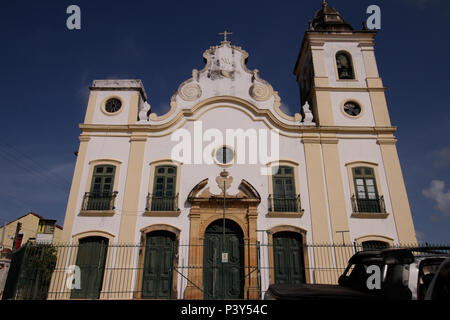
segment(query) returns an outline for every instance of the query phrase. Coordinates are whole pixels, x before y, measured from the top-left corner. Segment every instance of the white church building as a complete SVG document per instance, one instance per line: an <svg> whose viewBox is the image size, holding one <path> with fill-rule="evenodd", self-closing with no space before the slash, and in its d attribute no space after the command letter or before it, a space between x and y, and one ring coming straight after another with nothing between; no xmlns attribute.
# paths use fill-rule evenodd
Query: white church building
<svg viewBox="0 0 450 320"><path fill-rule="evenodd" d="M70 298L107 298L104 292L122 292L117 298L168 298L191 299L214 298L258 298L259 287L265 290L269 284L283 282L325 282L319 270L333 264L334 253L331 246L327 249L330 259L317 260L318 251L304 249L307 244L348 244L385 246L416 243L415 231L396 147L395 127L391 124L382 81L378 71L374 50L375 30L354 30L336 10L324 3L305 33L294 71L301 93L298 111L293 117L282 112L279 93L254 70L246 68L249 53L226 39L203 52L205 64L201 70L194 69L170 99L171 110L161 116L152 112L151 99L140 80L94 80L91 87L85 119L81 125L80 144L65 217L62 241L77 246L77 251L63 262L80 265L82 289L72 289ZM130 268L131 272L121 279L104 270ZM100 265L96 272L87 272L86 265ZM126 255L116 253L127 245L131 247Z"/></svg>

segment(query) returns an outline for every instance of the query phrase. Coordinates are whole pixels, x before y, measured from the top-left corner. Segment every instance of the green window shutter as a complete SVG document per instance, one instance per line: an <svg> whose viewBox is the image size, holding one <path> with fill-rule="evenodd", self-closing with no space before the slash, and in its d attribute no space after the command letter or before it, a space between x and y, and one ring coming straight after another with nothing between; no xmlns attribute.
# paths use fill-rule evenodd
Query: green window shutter
<svg viewBox="0 0 450 320"><path fill-rule="evenodd" d="M296 193L295 192L295 182L294 177L293 168L284 166L279 167L277 173L273 177L273 181L274 197L279 198L286 198L295 197Z"/></svg>
<svg viewBox="0 0 450 320"><path fill-rule="evenodd" d="M372 168L364 167L357 167L353 169L353 175L355 184L356 192L357 199L369 199L373 200L378 198L378 194L376 186L375 177L374 172Z"/></svg>
<svg viewBox="0 0 450 320"><path fill-rule="evenodd" d="M177 168L174 166L157 166L155 169L155 174L151 206L152 211L171 211L175 210L176 183Z"/></svg>
<svg viewBox="0 0 450 320"><path fill-rule="evenodd" d="M106 194L110 195L113 191L114 182L115 174L115 166L109 165L99 165L94 167L94 171L92 180L91 189L91 193Z"/></svg>
<svg viewBox="0 0 450 320"><path fill-rule="evenodd" d="M87 205L87 210L110 210L111 196L112 198L113 193L115 174L115 166L111 165L96 165L94 169L91 186L89 197Z"/></svg>
<svg viewBox="0 0 450 320"><path fill-rule="evenodd" d="M376 184L374 169L367 167L356 167L352 169L354 182L356 199L357 206L359 212L381 212L380 200L377 189Z"/></svg>
<svg viewBox="0 0 450 320"><path fill-rule="evenodd" d="M277 173L273 175L273 210L276 211L293 212L297 212L298 208L296 196L296 191L294 175L294 171L292 167L284 166L280 166L277 171Z"/></svg>

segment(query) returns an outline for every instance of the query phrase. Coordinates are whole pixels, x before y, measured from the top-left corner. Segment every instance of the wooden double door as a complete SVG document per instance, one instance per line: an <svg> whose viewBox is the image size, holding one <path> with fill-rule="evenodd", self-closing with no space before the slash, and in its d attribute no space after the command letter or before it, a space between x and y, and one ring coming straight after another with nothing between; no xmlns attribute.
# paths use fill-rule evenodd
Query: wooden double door
<svg viewBox="0 0 450 320"><path fill-rule="evenodd" d="M175 242L176 237L173 233L165 231L155 231L147 234L146 238L146 242L143 273L142 298L164 299L168 299L172 298L173 266L174 262Z"/></svg>
<svg viewBox="0 0 450 320"><path fill-rule="evenodd" d="M243 233L239 226L234 222L230 220L225 220L225 226L223 220L217 220L207 227L205 234L203 257L203 281L204 299L242 299L244 292L244 250Z"/></svg>
<svg viewBox="0 0 450 320"><path fill-rule="evenodd" d="M292 232L277 232L273 236L274 273L274 279L275 283L305 283L305 270L302 235Z"/></svg>
<svg viewBox="0 0 450 320"><path fill-rule="evenodd" d="M76 299L98 299L102 288L108 247L108 239L101 237L88 237L79 240L78 252L77 253L76 264L79 268L80 272L80 287L72 289L71 294L71 298Z"/></svg>

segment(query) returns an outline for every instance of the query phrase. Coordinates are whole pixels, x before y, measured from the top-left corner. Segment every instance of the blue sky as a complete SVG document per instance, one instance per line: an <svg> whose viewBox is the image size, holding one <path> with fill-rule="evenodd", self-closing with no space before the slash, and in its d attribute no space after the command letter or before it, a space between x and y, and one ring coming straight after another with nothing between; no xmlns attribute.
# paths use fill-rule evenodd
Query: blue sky
<svg viewBox="0 0 450 320"><path fill-rule="evenodd" d="M31 211L63 223L66 204L76 158L73 153L78 149L79 124L83 121L91 82L95 79L134 78L142 79L154 112L163 113L168 110L170 97L181 82L189 78L193 68L202 69L202 51L221 42L218 33L226 29L234 33L230 38L234 45L242 46L249 54L248 68L259 69L262 77L271 83L281 96L282 102L292 113L300 111L299 89L292 73L308 22L321 5L321 0L299 1L196 1L182 2L168 1L156 2L131 0L123 1L47 1L3 1L0 7L0 34L2 42L0 53L0 97L2 113L0 131L0 221L9 221ZM450 29L450 0L416 0L360 1L328 0L329 5L334 7L357 29L367 17L366 8L374 3L381 7L381 28L376 37L376 55L381 76L387 89L386 95L393 125L398 126L398 149L415 225L420 240L435 243L450 243L450 149L449 122L450 61L448 54L450 47L446 31ZM81 30L71 31L66 28L66 7L76 3L81 9Z"/></svg>

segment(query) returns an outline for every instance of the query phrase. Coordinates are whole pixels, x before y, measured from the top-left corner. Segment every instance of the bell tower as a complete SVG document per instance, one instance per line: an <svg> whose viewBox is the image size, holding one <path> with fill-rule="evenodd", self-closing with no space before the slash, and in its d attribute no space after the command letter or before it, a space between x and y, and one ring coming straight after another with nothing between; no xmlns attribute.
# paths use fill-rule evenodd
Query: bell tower
<svg viewBox="0 0 450 320"><path fill-rule="evenodd" d="M382 81L379 75L374 53L374 39L376 32L363 27L363 30L355 30L335 8L329 6L324 0L321 9L316 12L305 34L299 56L294 70L300 90L301 104L309 103L313 110L315 122L322 126L387 126L391 125L387 108Z"/></svg>
<svg viewBox="0 0 450 320"><path fill-rule="evenodd" d="M416 243L416 238L408 198L396 147L395 128L391 124L385 96L385 89L379 74L374 52L376 30L368 30L364 25L362 30L355 30L337 10L323 1L322 6L315 14L305 33L294 71L299 85L302 107L307 102L312 110L317 133L304 132L302 140L305 148L306 166L308 170L308 185L315 190L315 197L310 198L315 242L326 240L326 230L320 228L328 222L335 243L339 232L349 230L354 238L373 227L375 221L384 227L395 226L399 243ZM353 183L355 176L348 170L355 162L364 166L371 163L385 182L385 187L380 187L379 198L382 192L391 204L385 218L369 221L366 217L353 213L349 216L345 216L346 207L354 211L360 210L351 206L350 197L361 196ZM320 182L320 177L324 179L325 183ZM322 203L328 203L328 207Z"/></svg>

